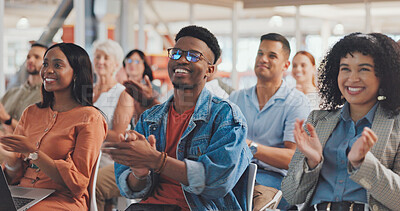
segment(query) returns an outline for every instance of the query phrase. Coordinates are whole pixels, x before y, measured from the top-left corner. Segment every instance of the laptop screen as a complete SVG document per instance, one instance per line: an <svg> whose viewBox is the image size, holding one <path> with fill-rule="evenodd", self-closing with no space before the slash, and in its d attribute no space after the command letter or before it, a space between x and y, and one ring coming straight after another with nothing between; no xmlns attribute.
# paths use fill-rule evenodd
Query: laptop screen
<svg viewBox="0 0 400 211"><path fill-rule="evenodd" d="M0 180L0 210L6 210L15 211L16 209L14 205L14 204L9 187L8 186L5 175L1 166L0 167L1 171Z"/></svg>

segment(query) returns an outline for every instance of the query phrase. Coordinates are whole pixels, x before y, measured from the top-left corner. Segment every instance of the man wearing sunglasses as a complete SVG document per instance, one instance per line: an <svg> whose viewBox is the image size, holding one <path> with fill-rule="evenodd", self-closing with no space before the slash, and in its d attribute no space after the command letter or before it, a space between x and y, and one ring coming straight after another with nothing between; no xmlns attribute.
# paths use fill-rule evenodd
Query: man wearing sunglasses
<svg viewBox="0 0 400 211"><path fill-rule="evenodd" d="M307 97L301 92L294 88L290 88L283 79L283 74L290 65L289 57L290 53L290 46L288 41L284 36L274 33L269 33L261 37L254 68L257 79L257 84L250 88L234 92L230 95L229 99L238 105L245 116L249 126L247 142L254 157L252 161L259 166L256 177L256 183L261 185L255 185L254 200L254 207L256 211L262 208L275 197L279 199L280 193L276 194L281 188L281 181L287 172L288 166L296 148L293 132L296 118L301 119L305 119L309 113L309 107ZM289 206L283 198L278 208L286 210Z"/></svg>
<svg viewBox="0 0 400 211"><path fill-rule="evenodd" d="M247 125L243 116L238 107L211 94L207 89L203 89L207 79L214 71L216 62L220 55L220 48L216 37L206 29L198 26L189 26L181 29L175 39L176 43L174 47L168 50L169 59L168 68L169 76L174 86L174 95L162 104L154 106L142 114L135 128L136 131L129 131L126 139L121 137L121 143L106 143L105 147L111 147L115 149L103 149L104 152L109 153L116 162L115 169L117 184L122 194L129 198L144 198L139 204L132 205L128 210L153 208L159 211L164 204L175 205L183 210L245 210L245 196L246 192L245 177L239 180L250 162L251 154L246 144Z"/></svg>

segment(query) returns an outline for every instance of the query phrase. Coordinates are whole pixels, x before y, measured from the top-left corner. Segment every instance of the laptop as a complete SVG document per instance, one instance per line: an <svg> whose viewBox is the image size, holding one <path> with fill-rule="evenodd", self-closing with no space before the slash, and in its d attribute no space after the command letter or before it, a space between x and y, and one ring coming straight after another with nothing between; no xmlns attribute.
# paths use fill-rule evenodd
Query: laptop
<svg viewBox="0 0 400 211"><path fill-rule="evenodd" d="M22 211L26 210L45 198L55 191L54 190L37 188L30 188L14 186L9 186L8 184L2 168L0 167L1 171L0 180L0 211L6 210L13 211Z"/></svg>

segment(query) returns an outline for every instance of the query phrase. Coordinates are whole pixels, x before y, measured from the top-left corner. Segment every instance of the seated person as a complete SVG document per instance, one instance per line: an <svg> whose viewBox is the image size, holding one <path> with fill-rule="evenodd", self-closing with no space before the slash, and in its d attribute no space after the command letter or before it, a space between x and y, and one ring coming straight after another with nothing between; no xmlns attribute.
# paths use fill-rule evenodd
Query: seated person
<svg viewBox="0 0 400 211"><path fill-rule="evenodd" d="M102 111L105 106L105 111L107 111L109 128L107 135L106 141L119 141L118 134L123 133L128 129L132 118L134 122L146 108L139 107L133 97L138 95L131 95L127 93L132 93L129 87L124 92L125 88L122 84L116 84L122 87L122 92L117 93L107 93L102 99L103 106L97 102L95 103ZM122 61L119 66L116 59L111 59L115 56L108 55L108 60L114 60L114 67L117 68L122 65L128 74L126 75L129 80L124 82L131 84L132 83L147 88L147 86L141 84L142 79L146 81L146 85L150 86L151 94L153 94L151 82L150 82L153 78L152 72L147 62L146 62L144 53L140 50L134 49L128 53L125 57L120 59ZM107 200L121 196L115 180L114 165L113 161L107 154L103 154L102 159L108 161L105 166L100 166L97 180L96 191L96 197L98 210L103 211ZM113 41L114 42L113 47L109 46L106 49L105 44L94 46L99 46L95 54L101 57L98 53L107 49L112 49L116 52L122 51L121 47ZM95 72L107 72L105 71L96 71L96 62L100 67L104 66L100 63L105 59L94 59L95 67ZM108 71L108 77L104 77L106 81L111 81L112 74L116 69L111 70Z"/></svg>
<svg viewBox="0 0 400 211"><path fill-rule="evenodd" d="M71 43L62 43L51 46L46 52L40 74L43 80L42 91L42 102L28 107L24 112L13 135L4 136L0 138L2 155L6 155L4 167L6 176L10 184L17 184L23 187L29 187L55 189L54 193L29 209L30 211L57 210L87 210L90 201L88 189L101 146L107 131L107 125L101 112L92 105L92 90L93 84L91 63L88 55L83 48Z"/></svg>
<svg viewBox="0 0 400 211"><path fill-rule="evenodd" d="M0 136L2 133L7 134L12 134L24 110L30 105L39 102L41 99L41 95L40 88L42 84L42 80L39 74L39 72L43 62L43 58L44 54L47 49L47 46L37 43L33 43L28 53L26 60L26 72L28 73L28 77L25 83L17 87L15 87L7 91L1 99L0 102Z"/></svg>
<svg viewBox="0 0 400 211"><path fill-rule="evenodd" d="M198 26L189 26L181 29L175 39L176 43L174 48L169 49L169 58L168 68L169 76L174 86L174 94L167 102L154 106L142 114L136 126L134 131L130 131L126 140L121 134L121 142L107 142L103 151L111 155L115 162L115 171L117 183L122 195L128 198L144 198L139 204L131 205L130 209L135 210L147 204L170 204L179 206L183 210L244 210L246 205L245 199L246 185L240 183L233 192L233 189L248 166L251 158L251 154L245 142L247 127L244 117L236 106L211 94L204 86L208 77L214 72L215 64L220 55L220 49L216 37L206 29Z"/></svg>
<svg viewBox="0 0 400 211"><path fill-rule="evenodd" d="M305 118L309 113L309 105L307 97L295 88L290 88L283 78L283 74L290 65L289 57L290 53L290 46L288 41L284 36L274 33L271 33L261 36L259 48L256 58L254 70L257 77L257 84L251 88L234 91L228 99L237 104L246 118L249 127L249 131L247 135L247 142L254 157L252 161L258 166L256 178L256 183L254 197L254 210L259 210L270 202L281 188L281 182L287 171L291 159L295 151L296 146L293 135L294 123L296 118ZM289 209L289 204L283 199L278 206L279 209ZM270 208L274 209L277 203L272 203Z"/></svg>
<svg viewBox="0 0 400 211"><path fill-rule="evenodd" d="M304 120L298 120L295 125L294 133L297 146L297 150L289 166L289 171L282 183L283 196L291 204L305 203L305 210L399 210L400 204L400 147L399 130L400 118L399 114L400 98L398 91L400 87L400 46L387 36L379 33L364 34L354 33L346 36L334 45L321 64L319 79L319 91L323 99L322 110L315 110L308 117L306 129L302 127Z"/></svg>
<svg viewBox="0 0 400 211"><path fill-rule="evenodd" d="M120 45L116 42L112 40L106 40L102 41L95 41L93 44L93 67L96 78L96 82L94 85L94 98L93 96L94 105L102 111L107 116L108 134L112 129L112 122L115 109L119 98L121 94L125 89L123 85L117 82L114 76L118 69L122 67L123 51ZM96 199L98 211L103 211L105 206L106 199L111 199L113 195L120 196L119 191L115 184L115 180L113 169L113 160L106 154L102 154L100 161L96 187ZM108 169L112 171L111 173L107 174L108 170L104 169ZM109 183L114 184L110 186Z"/></svg>
<svg viewBox="0 0 400 211"><path fill-rule="evenodd" d="M319 109L320 99L318 95L318 91L317 90L315 81L316 79L315 74L316 76L315 60L312 54L306 51L298 51L293 58L292 63L292 75L296 82L296 89L297 89L305 94L309 100L310 110Z"/></svg>

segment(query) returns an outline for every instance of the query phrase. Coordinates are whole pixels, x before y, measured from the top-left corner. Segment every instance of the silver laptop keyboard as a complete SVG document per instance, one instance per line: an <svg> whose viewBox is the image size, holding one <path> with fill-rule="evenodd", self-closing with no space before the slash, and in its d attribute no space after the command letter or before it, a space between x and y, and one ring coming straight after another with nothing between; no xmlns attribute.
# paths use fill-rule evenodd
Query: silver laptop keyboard
<svg viewBox="0 0 400 211"><path fill-rule="evenodd" d="M27 198L13 197L13 199L16 209L18 209L24 206L30 202L34 200L35 199Z"/></svg>

